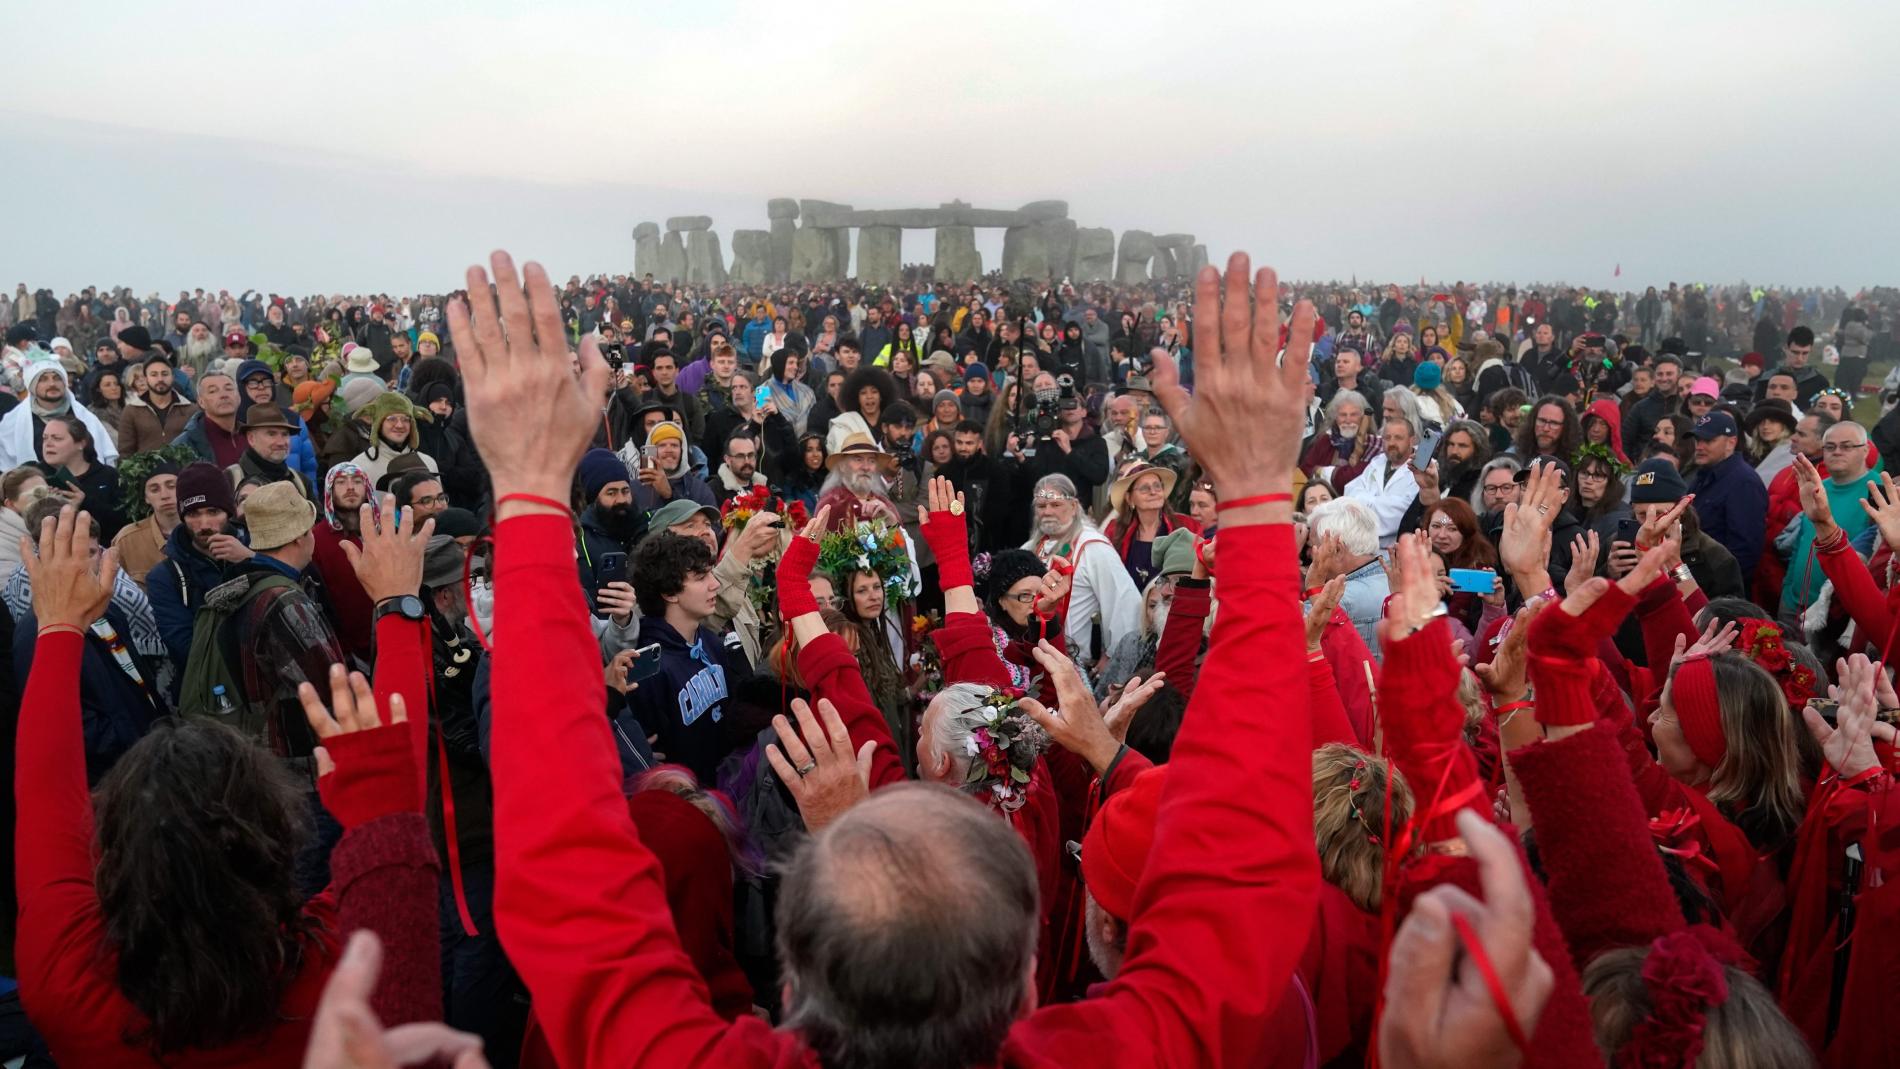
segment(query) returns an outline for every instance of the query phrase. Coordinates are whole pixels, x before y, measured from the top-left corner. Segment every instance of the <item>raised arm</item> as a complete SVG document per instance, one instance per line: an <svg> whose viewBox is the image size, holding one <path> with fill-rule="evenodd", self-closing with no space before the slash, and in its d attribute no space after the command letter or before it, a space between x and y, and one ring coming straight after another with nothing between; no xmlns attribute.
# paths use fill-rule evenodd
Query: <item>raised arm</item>
<svg viewBox="0 0 1900 1069"><path fill-rule="evenodd" d="M574 376L552 287L539 265L526 266L526 293L509 256L496 252L494 298L486 270L471 267L466 284L474 304L454 303L448 316L463 370L472 432L492 476L496 498L492 759L495 790L496 922L514 965L534 995L537 1015L561 1064L764 1065L780 1045L756 1019L727 1025L710 1010L707 990L674 932L658 862L638 838L621 791L621 771L603 707L604 691L585 598L573 578L573 534L563 502L594 425L598 398L605 395L607 370L592 336L581 342L581 376ZM758 1049L742 1052L748 1034Z"/></svg>
<svg viewBox="0 0 1900 1069"><path fill-rule="evenodd" d="M1211 477L1231 496L1222 518L1224 604L1196 693L1175 743L1156 821L1154 842L1137 889L1125 963L1103 998L1043 1011L1015 1031L1019 1038L1060 1044L1065 1064L1214 1066L1250 1064L1305 942L1286 919L1311 916L1319 884L1311 815L1311 744L1302 688L1277 696L1278 712L1268 716L1259 691L1263 658L1295 663L1303 651L1290 495L1314 320L1311 304L1300 304L1281 360L1277 277L1263 269L1249 292L1247 257L1237 253L1229 263L1223 307L1220 275L1205 268L1198 279L1195 348L1199 389L1190 401L1171 362L1156 363L1156 392ZM1209 917L1221 917L1222 938L1206 938Z"/></svg>
<svg viewBox="0 0 1900 1069"><path fill-rule="evenodd" d="M14 788L17 799L32 801L19 807L15 831L16 882L19 916L16 955L23 998L32 1006L38 997L75 990L81 976L95 964L98 903L93 881L93 811L87 783L81 720L80 675L88 627L106 609L116 572L116 550L106 550L98 578L89 569L92 542L88 516L68 506L41 526L38 554L25 538L20 539L23 564L34 581L34 612L39 625L37 647L20 706Z"/></svg>
<svg viewBox="0 0 1900 1069"><path fill-rule="evenodd" d="M818 540L825 528L830 509L821 507L798 536L790 541L777 564L777 586L781 619L789 621L799 647L798 670L815 701L828 701L835 707L854 741L879 743L872 757L870 784L875 787L904 780L905 776L890 729L868 692L859 663L842 639L825 626L810 585L810 576L819 556Z"/></svg>
<svg viewBox="0 0 1900 1069"><path fill-rule="evenodd" d="M946 683L968 682L995 687L1010 685L1010 675L991 638L988 621L975 594L968 550L967 522L964 515L964 494L955 491L949 480L938 475L927 486L927 510L920 512L921 532L936 558L945 604L945 623L933 636L943 657L943 676Z"/></svg>

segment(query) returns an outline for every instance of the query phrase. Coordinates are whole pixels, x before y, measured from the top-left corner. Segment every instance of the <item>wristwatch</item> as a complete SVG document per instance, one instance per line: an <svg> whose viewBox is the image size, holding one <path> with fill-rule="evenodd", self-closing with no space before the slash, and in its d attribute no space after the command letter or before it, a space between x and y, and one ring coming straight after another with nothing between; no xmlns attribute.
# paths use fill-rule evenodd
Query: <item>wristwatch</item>
<svg viewBox="0 0 1900 1069"><path fill-rule="evenodd" d="M424 619L425 613L421 600L416 595L401 595L381 600L376 606L373 615L373 623L378 622L387 615L396 615L413 622L419 622Z"/></svg>

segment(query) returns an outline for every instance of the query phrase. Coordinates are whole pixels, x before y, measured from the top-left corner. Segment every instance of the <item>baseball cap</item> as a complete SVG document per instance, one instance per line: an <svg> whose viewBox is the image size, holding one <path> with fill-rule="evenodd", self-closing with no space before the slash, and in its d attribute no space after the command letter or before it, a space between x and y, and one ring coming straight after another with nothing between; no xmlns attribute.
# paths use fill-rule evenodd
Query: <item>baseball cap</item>
<svg viewBox="0 0 1900 1069"><path fill-rule="evenodd" d="M1726 412L1717 410L1706 413L1695 422L1692 433L1697 439L1708 440L1720 436L1739 436L1739 430L1732 416Z"/></svg>

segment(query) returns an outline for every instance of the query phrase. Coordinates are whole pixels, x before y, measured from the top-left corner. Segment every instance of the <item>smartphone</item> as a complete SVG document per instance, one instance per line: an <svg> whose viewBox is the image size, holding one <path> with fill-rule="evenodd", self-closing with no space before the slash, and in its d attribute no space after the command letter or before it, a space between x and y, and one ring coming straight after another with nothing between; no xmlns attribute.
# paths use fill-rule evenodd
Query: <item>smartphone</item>
<svg viewBox="0 0 1900 1069"><path fill-rule="evenodd" d="M1641 525L1639 521L1632 517L1626 517L1618 522L1612 541L1627 543L1634 548Z"/></svg>
<svg viewBox="0 0 1900 1069"><path fill-rule="evenodd" d="M1415 451L1411 464L1418 471L1425 471L1431 462L1436 449L1442 437L1441 431L1426 431Z"/></svg>
<svg viewBox="0 0 1900 1069"><path fill-rule="evenodd" d="M628 682L641 682L658 674L661 666L660 644L655 643L638 649L635 657L627 672Z"/></svg>
<svg viewBox="0 0 1900 1069"><path fill-rule="evenodd" d="M656 459L657 451L656 447L651 445L642 446L639 456L638 466L642 469L648 469L656 467L657 463Z"/></svg>
<svg viewBox="0 0 1900 1069"><path fill-rule="evenodd" d="M755 407L762 408L771 402L771 388L769 384L761 384L755 388L753 394Z"/></svg>
<svg viewBox="0 0 1900 1069"><path fill-rule="evenodd" d="M626 580L627 553L611 551L601 555L598 575L602 584Z"/></svg>
<svg viewBox="0 0 1900 1069"><path fill-rule="evenodd" d="M1454 591L1488 595L1494 593L1496 578L1496 572L1486 569L1451 568L1447 574Z"/></svg>

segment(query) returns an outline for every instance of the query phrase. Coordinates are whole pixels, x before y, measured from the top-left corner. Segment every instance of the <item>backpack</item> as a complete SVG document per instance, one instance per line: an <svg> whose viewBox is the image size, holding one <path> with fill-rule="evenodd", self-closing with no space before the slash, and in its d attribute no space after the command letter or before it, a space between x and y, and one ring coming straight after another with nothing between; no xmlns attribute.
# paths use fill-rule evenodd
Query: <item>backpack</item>
<svg viewBox="0 0 1900 1069"><path fill-rule="evenodd" d="M236 728L248 738L266 741L267 703L252 700L243 687L235 626L231 626L255 597L271 590L298 586L290 578L277 574L253 573L234 578L207 591L194 618L191 643L180 686L179 710L184 716L209 718Z"/></svg>

